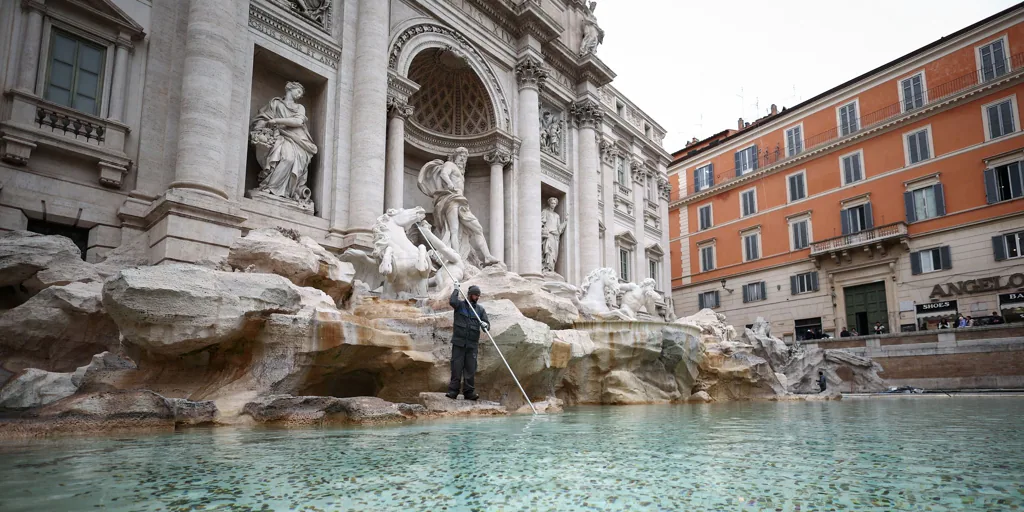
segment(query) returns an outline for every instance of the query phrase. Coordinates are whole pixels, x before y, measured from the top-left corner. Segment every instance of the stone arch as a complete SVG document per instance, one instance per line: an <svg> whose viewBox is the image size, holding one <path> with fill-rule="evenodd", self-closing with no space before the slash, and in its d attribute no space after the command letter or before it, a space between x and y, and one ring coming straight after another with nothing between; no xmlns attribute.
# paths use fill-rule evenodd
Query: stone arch
<svg viewBox="0 0 1024 512"><path fill-rule="evenodd" d="M497 128L507 133L511 133L511 116L509 102L501 87L501 83L478 49L469 42L467 38L457 31L434 23L420 22L411 25L397 33L392 42L389 55L389 69L403 77L407 77L415 57L425 50L434 48L448 50L462 57L479 78L489 95Z"/></svg>

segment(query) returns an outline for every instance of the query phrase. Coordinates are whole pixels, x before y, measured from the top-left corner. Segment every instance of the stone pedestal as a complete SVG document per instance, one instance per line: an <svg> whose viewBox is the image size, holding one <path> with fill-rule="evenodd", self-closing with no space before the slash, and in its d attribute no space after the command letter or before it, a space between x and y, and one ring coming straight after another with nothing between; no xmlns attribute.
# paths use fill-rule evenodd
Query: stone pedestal
<svg viewBox="0 0 1024 512"><path fill-rule="evenodd" d="M310 200L302 202L278 196L256 189L251 189L247 192L247 196L255 200L266 202L274 205L310 215L314 214L315 208L314 203Z"/></svg>
<svg viewBox="0 0 1024 512"><path fill-rule="evenodd" d="M540 184L541 174L539 111L539 90L549 74L545 66L539 59L527 54L517 65L515 69L519 84L519 136L522 142L519 158L517 182L518 259L516 271L523 276L532 277L539 277L542 271L541 250L541 220L542 200Z"/></svg>

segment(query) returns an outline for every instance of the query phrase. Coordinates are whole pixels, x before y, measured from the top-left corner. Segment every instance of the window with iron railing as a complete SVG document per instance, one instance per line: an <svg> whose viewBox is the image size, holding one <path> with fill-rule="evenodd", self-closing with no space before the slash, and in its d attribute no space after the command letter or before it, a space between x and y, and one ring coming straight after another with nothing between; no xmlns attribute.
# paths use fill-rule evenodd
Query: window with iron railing
<svg viewBox="0 0 1024 512"><path fill-rule="evenodd" d="M982 65L981 70L982 80L987 81L1007 74L1007 63L1005 57L1005 51L1002 38L979 48L979 53Z"/></svg>
<svg viewBox="0 0 1024 512"><path fill-rule="evenodd" d="M841 136L847 136L859 130L859 121L857 113L857 102L852 102L839 108L839 127Z"/></svg>
<svg viewBox="0 0 1024 512"><path fill-rule="evenodd" d="M906 112L922 107L925 103L923 84L923 73L919 73L901 81L900 88L903 101L903 110Z"/></svg>

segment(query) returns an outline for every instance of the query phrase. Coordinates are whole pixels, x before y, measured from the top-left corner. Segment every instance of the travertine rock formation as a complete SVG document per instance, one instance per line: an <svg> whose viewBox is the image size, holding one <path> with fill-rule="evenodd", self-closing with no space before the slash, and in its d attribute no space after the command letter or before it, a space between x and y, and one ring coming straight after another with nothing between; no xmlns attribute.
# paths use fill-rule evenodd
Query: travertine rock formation
<svg viewBox="0 0 1024 512"><path fill-rule="evenodd" d="M352 263L343 262L307 236L291 237L277 229L257 229L249 232L246 236L236 239L230 249L227 262L234 269L273 274L285 277L297 286L310 287L325 291L336 303L344 300L351 291L355 274Z"/></svg>
<svg viewBox="0 0 1024 512"><path fill-rule="evenodd" d="M579 311L571 299L551 293L542 284L524 278L515 273L505 270L500 266L485 267L478 275L467 280L463 284L464 289L474 285L479 286L483 292L482 299L486 301L508 299L526 317L543 323L554 329L563 329L571 327L579 318ZM445 310L452 288L449 286L434 295L435 299L432 304L437 309Z"/></svg>
<svg viewBox="0 0 1024 512"><path fill-rule="evenodd" d="M43 235L26 231L7 231L0 233L0 287L19 285L33 277L37 272L49 268L54 261L76 258L81 262L81 251L71 240L65 237L53 235Z"/></svg>

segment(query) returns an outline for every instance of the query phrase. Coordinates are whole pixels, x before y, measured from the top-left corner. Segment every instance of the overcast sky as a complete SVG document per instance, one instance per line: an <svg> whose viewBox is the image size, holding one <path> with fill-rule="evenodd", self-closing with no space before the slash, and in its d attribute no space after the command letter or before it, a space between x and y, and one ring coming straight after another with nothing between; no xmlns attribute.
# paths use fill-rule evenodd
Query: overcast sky
<svg viewBox="0 0 1024 512"><path fill-rule="evenodd" d="M766 114L772 103L789 107L1017 3L1011 0L787 0L771 2L759 0L598 0L596 15L607 36L597 55L618 74L613 85L668 130L664 148L672 153L693 137L702 138L735 126L738 117L749 121Z"/></svg>

